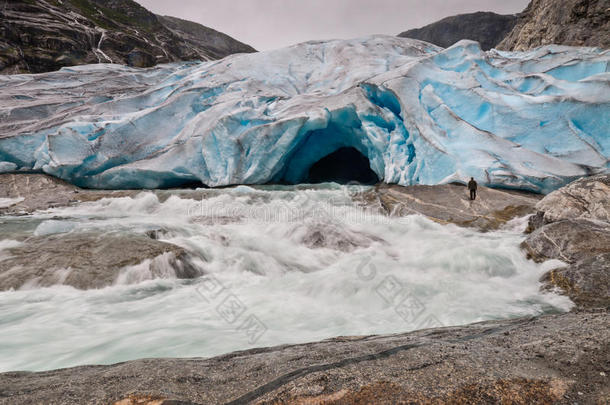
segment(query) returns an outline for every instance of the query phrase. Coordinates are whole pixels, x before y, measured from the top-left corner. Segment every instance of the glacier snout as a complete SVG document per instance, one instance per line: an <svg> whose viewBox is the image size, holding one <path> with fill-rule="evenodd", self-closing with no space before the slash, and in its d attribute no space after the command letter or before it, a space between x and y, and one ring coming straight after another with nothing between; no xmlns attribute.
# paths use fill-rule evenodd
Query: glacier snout
<svg viewBox="0 0 610 405"><path fill-rule="evenodd" d="M345 149L353 152L355 166L363 156L376 178L392 184L438 184L473 176L484 184L548 192L582 175L609 170L610 141L610 74L608 70L610 52L597 49L548 46L527 53L482 52L476 43L465 40L447 49L408 39L378 36L354 40L305 43L277 51L232 56L216 62L174 64L143 70L114 65L98 65L70 68L54 73L0 77L0 172L25 170L45 172L81 186L96 188L159 188L197 182L210 186L280 182L297 183L311 180L311 169L326 157Z"/></svg>

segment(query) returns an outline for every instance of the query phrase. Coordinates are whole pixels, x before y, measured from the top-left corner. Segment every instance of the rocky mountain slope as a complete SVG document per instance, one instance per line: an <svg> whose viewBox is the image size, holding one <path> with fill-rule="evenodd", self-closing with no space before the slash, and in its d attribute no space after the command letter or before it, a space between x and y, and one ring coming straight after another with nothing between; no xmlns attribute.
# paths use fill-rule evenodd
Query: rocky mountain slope
<svg viewBox="0 0 610 405"><path fill-rule="evenodd" d="M499 44L498 48L506 50L525 50L552 43L556 44L576 46L588 46L606 48L610 48L610 3L606 0L532 0L526 9L519 17L517 24L507 37Z"/></svg>
<svg viewBox="0 0 610 405"><path fill-rule="evenodd" d="M514 27L517 22L517 16L513 15L501 15L490 12L477 12L475 13L465 14L448 17L441 20L418 29L412 29L399 34L399 37L411 38L426 41L442 47L448 47L463 39L467 39L474 40L480 43L483 50L488 50L494 47L503 40L506 36Z"/></svg>
<svg viewBox="0 0 610 405"><path fill-rule="evenodd" d="M157 16L131 0L11 0L0 6L0 73L37 73L57 70L65 66L111 62L137 67L149 67L156 64L186 60L216 60L231 54L255 52L253 48L226 35L198 24L171 17Z"/></svg>
<svg viewBox="0 0 610 405"><path fill-rule="evenodd" d="M495 48L503 50L522 51L550 44L610 48L610 4L605 0L532 0L526 9L518 15L500 15L489 12L481 12L451 16L418 29L413 29L403 32L398 36L426 41L447 48L462 39L471 39L479 42L484 50Z"/></svg>

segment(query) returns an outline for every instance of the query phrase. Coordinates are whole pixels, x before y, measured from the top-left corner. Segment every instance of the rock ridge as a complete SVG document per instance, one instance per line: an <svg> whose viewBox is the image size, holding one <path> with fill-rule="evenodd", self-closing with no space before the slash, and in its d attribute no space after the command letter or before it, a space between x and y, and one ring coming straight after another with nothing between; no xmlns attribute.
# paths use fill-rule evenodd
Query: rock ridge
<svg viewBox="0 0 610 405"><path fill-rule="evenodd" d="M498 49L517 51L522 51L550 44L596 47L606 49L610 48L610 6L606 0L532 0L527 7L520 15L518 21L512 31L498 45Z"/></svg>
<svg viewBox="0 0 610 405"><path fill-rule="evenodd" d="M66 66L100 63L115 63L137 67L150 67L157 64L189 60L216 60L235 53L245 53L256 52L253 48L224 34L198 24L172 17L157 16L131 0L113 0L109 1L95 0L12 0L4 3L0 10L0 74L35 73L54 71Z"/></svg>

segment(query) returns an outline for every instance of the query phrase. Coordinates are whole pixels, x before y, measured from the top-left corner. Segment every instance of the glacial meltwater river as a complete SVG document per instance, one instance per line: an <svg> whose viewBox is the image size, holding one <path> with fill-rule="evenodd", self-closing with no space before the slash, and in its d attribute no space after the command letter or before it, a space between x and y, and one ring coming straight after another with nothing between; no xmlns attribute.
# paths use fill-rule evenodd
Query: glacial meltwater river
<svg viewBox="0 0 610 405"><path fill-rule="evenodd" d="M519 247L526 219L513 220L502 230L487 233L434 222L422 216L388 217L354 204L347 186L328 184L308 187L238 187L226 189L173 192L142 192L133 197L109 198L65 208L57 208L24 217L1 217L2 226L11 232L0 232L0 255L7 255L7 249L28 241L11 239L11 234L42 235L70 232L156 232L158 239L185 248L205 275L188 281L174 278L172 269L151 275L147 262L124 269L111 287L81 291L65 285L39 288L34 278L23 289L0 292L0 370L45 370L85 364L107 364L138 358L163 357L208 357L246 348L313 341L337 336L407 332L419 328L465 324L478 321L534 315L569 310L573 304L566 297L540 291L539 277L555 263L537 264L527 259Z"/></svg>

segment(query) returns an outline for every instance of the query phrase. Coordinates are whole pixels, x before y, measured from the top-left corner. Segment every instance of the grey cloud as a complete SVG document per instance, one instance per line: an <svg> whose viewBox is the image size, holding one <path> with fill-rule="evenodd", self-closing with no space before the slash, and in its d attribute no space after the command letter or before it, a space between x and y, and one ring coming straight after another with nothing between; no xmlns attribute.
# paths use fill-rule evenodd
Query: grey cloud
<svg viewBox="0 0 610 405"><path fill-rule="evenodd" d="M524 9L529 0L311 0L307 1L291 0L184 0L177 1L156 0L136 0L143 6L158 14L169 15L194 21L226 33L261 50L274 49L309 40L322 39L359 37L371 34L384 34L395 35L407 29L417 28L450 15L479 11L492 11L503 14L517 13Z"/></svg>

